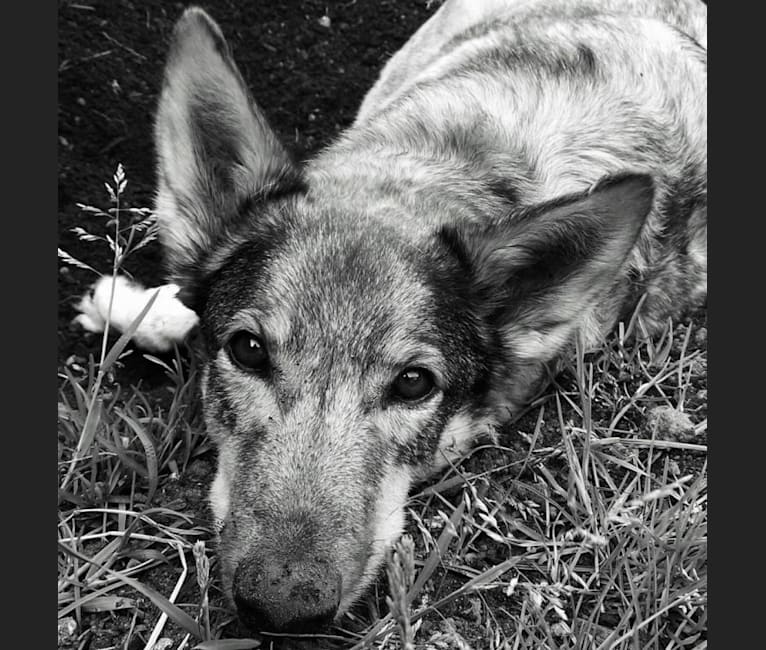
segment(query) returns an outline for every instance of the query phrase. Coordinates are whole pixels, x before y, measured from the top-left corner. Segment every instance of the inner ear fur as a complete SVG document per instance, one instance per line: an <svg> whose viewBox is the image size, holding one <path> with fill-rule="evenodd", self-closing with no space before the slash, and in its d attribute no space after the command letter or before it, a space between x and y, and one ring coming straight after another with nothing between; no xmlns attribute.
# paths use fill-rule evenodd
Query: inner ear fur
<svg viewBox="0 0 766 650"><path fill-rule="evenodd" d="M546 361L555 357L572 337L578 325L592 315L604 294L614 286L652 208L654 189L652 178L645 174L625 174L603 180L589 191L538 205L485 225L472 224L442 229L441 236L470 270L476 300L485 318L500 331L505 342L519 359Z"/></svg>
<svg viewBox="0 0 766 650"><path fill-rule="evenodd" d="M301 186L301 175L250 94L219 27L202 9L193 7L186 10L176 24L173 32L155 124L155 141L158 163L158 192L155 204L161 239L171 277L181 285L188 285L191 277L198 274L202 260L243 216L243 205L252 204L253 199L262 199L285 194Z"/></svg>

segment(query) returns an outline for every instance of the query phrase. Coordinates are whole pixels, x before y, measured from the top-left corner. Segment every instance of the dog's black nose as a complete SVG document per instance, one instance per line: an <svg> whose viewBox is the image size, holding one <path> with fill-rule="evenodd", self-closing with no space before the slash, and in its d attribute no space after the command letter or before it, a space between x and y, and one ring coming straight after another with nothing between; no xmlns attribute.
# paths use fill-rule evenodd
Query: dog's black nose
<svg viewBox="0 0 766 650"><path fill-rule="evenodd" d="M318 631L331 623L337 612L341 594L341 575L330 562L322 558L315 558L311 561L289 562L282 561L250 560L246 558L240 562L235 572L232 591L240 618L245 625L255 631L308 633Z"/></svg>

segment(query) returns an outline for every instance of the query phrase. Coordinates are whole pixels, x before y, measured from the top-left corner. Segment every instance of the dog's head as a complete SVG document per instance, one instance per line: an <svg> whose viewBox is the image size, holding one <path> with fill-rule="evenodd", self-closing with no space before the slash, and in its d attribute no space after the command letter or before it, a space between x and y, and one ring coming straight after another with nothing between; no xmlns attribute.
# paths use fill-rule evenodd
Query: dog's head
<svg viewBox="0 0 766 650"><path fill-rule="evenodd" d="M224 583L244 621L256 630L312 630L347 609L376 575L386 549L402 531L407 493L413 484L461 453L477 436L488 431L527 389L540 366L556 354L577 324L583 301L594 299L611 282L633 244L651 202L651 185L645 177L630 177L590 192L479 225L461 224L408 229L402 224L418 215L403 215L401 220L377 220L374 200L364 206L343 196L326 196L289 158L248 93L218 27L198 8L186 11L175 29L156 124L159 169L158 218L172 276L183 288L184 300L198 312L207 353L202 384L207 429L218 445L219 465L210 495L213 512L220 524L220 553Z"/></svg>

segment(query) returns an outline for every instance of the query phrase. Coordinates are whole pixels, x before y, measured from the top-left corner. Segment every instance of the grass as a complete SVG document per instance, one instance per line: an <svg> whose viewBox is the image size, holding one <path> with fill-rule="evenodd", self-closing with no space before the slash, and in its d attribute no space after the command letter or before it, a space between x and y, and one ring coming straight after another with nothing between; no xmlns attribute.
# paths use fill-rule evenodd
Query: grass
<svg viewBox="0 0 766 650"><path fill-rule="evenodd" d="M569 367L492 443L483 445L409 497L409 529L389 557L386 573L368 599L346 616L334 633L314 640L307 647L405 649L656 649L706 648L707 625L707 559L706 366L705 331L698 319L668 325L663 335L650 341L641 335L641 323L635 318L588 355L578 348ZM120 365L124 362L125 340L105 337L99 359L60 371L58 570L60 648L251 648L257 641L231 640L233 614L225 609L217 583L214 540L199 511L173 504L197 462L211 455L196 413L196 370L193 356L180 353L160 361L168 379L160 392L120 385ZM89 209L88 214L114 219L115 232L105 239L116 256L112 271L125 271L125 257L153 233L145 212L130 212L119 206L123 177L114 176L109 211ZM260 646L268 648L275 637L263 636Z"/></svg>

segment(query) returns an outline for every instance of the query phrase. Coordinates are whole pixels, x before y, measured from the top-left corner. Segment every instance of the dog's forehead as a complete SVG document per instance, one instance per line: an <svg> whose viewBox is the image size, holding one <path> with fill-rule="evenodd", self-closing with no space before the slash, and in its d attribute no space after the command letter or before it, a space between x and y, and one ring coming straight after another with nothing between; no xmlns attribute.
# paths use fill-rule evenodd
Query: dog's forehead
<svg viewBox="0 0 766 650"><path fill-rule="evenodd" d="M292 324L294 345L301 343L301 334L324 335L352 347L369 340L382 341L414 334L424 325L424 317L432 304L430 290L419 271L411 249L393 234L382 231L372 233L333 224L310 229L302 236L294 238L273 261L269 270L271 288L281 291L280 310Z"/></svg>
<svg viewBox="0 0 766 650"><path fill-rule="evenodd" d="M321 353L320 348L330 346L335 354L367 357L371 354L385 354L385 347L424 343L434 338L429 316L434 310L433 291L423 270L424 253L399 236L395 230L372 229L347 220L296 224L268 250L246 249L235 254L217 283L218 304L216 329L236 329L238 323L246 328L250 322L284 351ZM401 348L396 354L401 357L407 351ZM221 296L226 296L227 304L221 304Z"/></svg>

